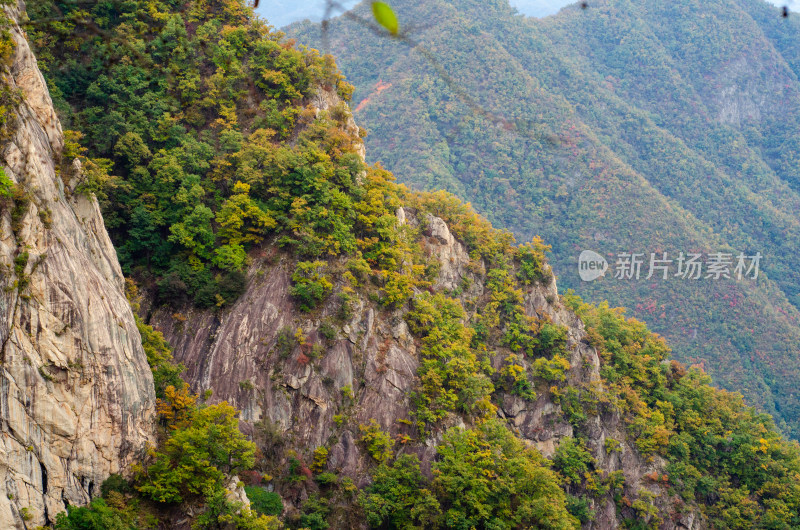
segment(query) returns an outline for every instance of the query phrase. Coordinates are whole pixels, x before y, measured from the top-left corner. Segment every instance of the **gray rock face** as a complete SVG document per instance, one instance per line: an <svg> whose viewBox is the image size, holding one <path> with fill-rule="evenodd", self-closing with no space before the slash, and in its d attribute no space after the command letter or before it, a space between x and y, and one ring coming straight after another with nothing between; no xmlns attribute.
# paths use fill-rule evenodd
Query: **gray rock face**
<svg viewBox="0 0 800 530"><path fill-rule="evenodd" d="M163 332L174 349L175 358L187 365L186 377L198 393L212 388L215 400L227 400L243 410L242 418L251 424L268 419L297 448L303 448L307 459L314 448L325 445L329 450L328 469L353 478L358 486L368 485L367 468L371 460L357 441L361 434L358 427L374 419L394 437L414 434L408 421L412 407L409 397L414 388L418 365L417 348L403 318L404 310L386 311L361 298L349 320L337 327L333 338L323 338L323 321L335 321L336 303L330 303L313 315L300 312L289 295L291 259L261 256L250 266L247 291L233 306L218 316L206 311L193 310L183 315L164 308L153 311L151 323ZM647 460L639 454L620 416L596 416L589 420L587 446L605 472L624 471L627 491L635 494L646 488L656 495L656 505L669 515L662 528L702 528L702 520L689 511L679 518L672 511L676 504L664 487L647 479L651 473L663 474L664 462L657 458ZM526 313L568 327L569 385L595 385L602 392L597 351L587 343L583 322L559 302L555 278L546 284L529 287L523 298ZM546 389L536 389L540 396L532 402L501 392L499 414L526 441L550 458L563 439L574 435L573 429ZM453 289L467 277L472 288L460 291L460 297L474 299L483 295L484 278L471 267L464 245L453 236L442 219L429 217L422 235L423 250L441 261L435 289ZM602 529L619 527L623 522L613 501L593 505L597 517L586 528ZM428 472L442 434L440 428L421 447L406 447L420 456L423 470ZM401 209L397 217L412 226L419 226L418 214L410 209ZM608 454L604 446L607 437L621 442L620 451ZM498 351L493 361L497 369L509 351ZM444 425L464 425L462 418L450 417ZM313 353L312 344L325 345L318 359ZM305 344L296 344L295 335L302 336ZM341 390L351 388L352 399Z"/></svg>
<svg viewBox="0 0 800 530"><path fill-rule="evenodd" d="M446 223L440 218L426 214L427 229L422 233L427 237L422 241L425 248L436 257L440 264L439 276L434 284L434 289L454 290L459 288L464 280L470 280L468 284L478 290L473 294L482 294L482 282L476 282L476 277L466 270L470 262L470 257L464 244L456 240L450 231Z"/></svg>
<svg viewBox="0 0 800 530"><path fill-rule="evenodd" d="M385 428L396 429L398 419L408 418L410 409L408 397L418 365L415 348L402 317L385 312L380 313L362 301L352 317L331 339L324 338L320 330L322 320L332 316L336 309L333 303L311 318L297 310L289 292L291 263L284 259L273 265L258 260L250 269L247 291L231 308L218 316L197 309L178 316L168 309L158 309L152 314L151 323L163 333L174 349L175 358L187 366L184 376L198 393L212 388L214 400L226 400L242 410L241 418L249 423L269 420L300 446L313 448L325 444L333 436L340 440L332 462L349 474L357 475L363 463L357 446L351 441L359 435L357 428L345 436L349 428L375 419ZM323 345L325 351L317 359L312 345ZM340 426L334 419L336 415L352 420ZM348 387L352 390L353 399L346 396Z"/></svg>
<svg viewBox="0 0 800 530"><path fill-rule="evenodd" d="M315 448L325 446L328 450L327 469L351 477L360 488L368 484L370 459L361 443L359 426L375 421L394 438L413 437L411 395L417 383L418 346L404 319L406 309L388 310L358 292L349 317L342 323L335 295L313 314L300 312L290 295L292 259L267 246L253 255L244 295L230 307L220 312L191 309L182 314L160 307L150 313L150 323L162 331L174 350L175 358L187 366L185 376L195 392L213 391L213 400L227 400L242 410L242 419L258 429L260 421L271 424L268 429L277 429L306 464ZM688 510L686 517L677 517L672 507L678 505L662 485L652 483L646 475L663 472L664 461L642 458L619 416L595 416L588 420L588 448L605 471L625 471L626 493L634 499L644 488L653 493L664 517L662 528L701 528L701 521ZM485 291L485 264L472 260L464 243L456 238L443 219L403 207L395 212L399 223L419 230L422 252L438 262L438 273L431 288L460 298L471 312L490 295ZM588 343L583 322L559 301L556 280L525 288L524 307L529 316L548 319L567 328L568 384L575 387L592 386L602 393L598 353ZM547 388L537 388L538 399L530 401L498 390L499 414L522 439L550 457L564 439L576 433ZM450 414L425 442L403 446L403 451L419 455L423 471L428 474L446 426L465 426L465 418ZM586 528L604 529L620 527L622 518L612 498L593 504L597 516ZM315 99L317 108L330 108L338 104L329 92ZM607 455L604 443L608 437L620 441L620 451ZM492 363L498 368L511 351L498 347Z"/></svg>
<svg viewBox="0 0 800 530"><path fill-rule="evenodd" d="M719 66L714 76L718 88L712 95L712 100L717 112L717 121L739 128L750 122L761 122L765 115L775 118L780 115L781 109L780 103L785 87L789 86L789 70L778 69L766 71L764 65L779 64L783 61L776 57L770 57L763 61L743 55L737 59Z"/></svg>
<svg viewBox="0 0 800 530"><path fill-rule="evenodd" d="M12 112L14 124L0 143L0 155L5 173L27 197L23 200L5 200L0 209L0 455L0 528L31 528L52 522L66 504L83 505L98 493L103 480L136 459L149 441L153 441L154 397L152 378L131 311L124 294L122 274L95 199L71 192L80 177L80 164L73 165L66 187L56 171L64 141L46 86L23 33L15 23L10 30L16 45L12 66L1 73L2 85L21 94L21 103ZM4 7L6 14L16 22L25 6Z"/></svg>

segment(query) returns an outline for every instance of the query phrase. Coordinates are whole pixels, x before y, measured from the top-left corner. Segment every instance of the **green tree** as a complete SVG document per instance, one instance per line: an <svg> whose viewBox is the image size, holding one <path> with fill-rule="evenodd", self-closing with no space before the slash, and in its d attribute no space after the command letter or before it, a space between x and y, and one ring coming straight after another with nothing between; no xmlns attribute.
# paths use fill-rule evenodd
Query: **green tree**
<svg viewBox="0 0 800 530"><path fill-rule="evenodd" d="M594 459L581 440L574 438L565 438L560 443L553 458L553 465L571 484L580 484L584 478L584 474L588 472L595 463Z"/></svg>
<svg viewBox="0 0 800 530"><path fill-rule="evenodd" d="M238 429L238 411L225 402L216 405L198 408L187 426L176 429L165 443L163 449L153 454L153 461L144 469L144 478L138 490L155 501L166 503L180 502L188 497L203 495L210 487L213 491L223 483L225 474L232 474L253 467L255 446Z"/></svg>
<svg viewBox="0 0 800 530"><path fill-rule="evenodd" d="M215 235L211 225L211 221L214 217L212 210L203 204L198 204L180 222L175 224L170 227L170 235L167 240L181 245L190 251L196 256L202 259L207 260L211 259L215 241Z"/></svg>
<svg viewBox="0 0 800 530"><path fill-rule="evenodd" d="M280 495L274 492L268 491L260 486L245 486L245 491L251 503L251 508L255 511L260 514L278 516L283 512L283 504Z"/></svg>
<svg viewBox="0 0 800 530"><path fill-rule="evenodd" d="M394 456L394 442L390 436L382 430L376 420L372 419L369 424L359 426L362 435L359 441L364 443L370 455L379 463L385 463Z"/></svg>
<svg viewBox="0 0 800 530"><path fill-rule="evenodd" d="M391 464L384 462L372 473L372 484L359 495L359 503L365 511L367 522L374 528L404 529L421 528L435 528L440 512L440 505L428 487L419 467L419 461L416 455L401 455Z"/></svg>
<svg viewBox="0 0 800 530"><path fill-rule="evenodd" d="M568 512L566 496L561 488L558 475L549 469L547 462L537 451L526 446L509 432L503 423L491 419L475 429L453 428L447 431L437 451L439 457L433 465L434 480L432 487L442 507L445 526L453 528L482 528L511 529L521 527L564 529L580 528L579 522Z"/></svg>
<svg viewBox="0 0 800 530"><path fill-rule="evenodd" d="M114 148L114 154L119 158L130 168L134 168L141 165L147 165L152 155L149 148L140 135L134 132L128 132L120 137Z"/></svg>
<svg viewBox="0 0 800 530"><path fill-rule="evenodd" d="M310 311L329 294L333 287L333 285L328 277L323 273L326 263L322 261L315 261L313 262L299 262L292 276L293 285L290 290L291 294L300 302L300 308L304 311Z"/></svg>
<svg viewBox="0 0 800 530"><path fill-rule="evenodd" d="M266 231L276 226L276 221L256 205L249 195L251 185L238 181L233 188L233 194L223 202L216 216L216 221L220 226L218 236L224 244L240 245L245 244L257 243L263 240Z"/></svg>
<svg viewBox="0 0 800 530"><path fill-rule="evenodd" d="M138 330L141 336L142 344L153 376L156 398L165 399L165 389L170 386L180 388L185 384L180 376L184 369L183 364L175 364L171 349L161 333L143 322L139 316L134 311L134 316Z"/></svg>
<svg viewBox="0 0 800 530"><path fill-rule="evenodd" d="M67 511L58 513L54 527L57 530L137 530L141 528L137 522L124 512L108 505L104 499L98 498L93 500L89 505L81 507L68 506Z"/></svg>
<svg viewBox="0 0 800 530"><path fill-rule="evenodd" d="M14 184L1 167L0 170L0 199L7 199L11 198L13 194Z"/></svg>

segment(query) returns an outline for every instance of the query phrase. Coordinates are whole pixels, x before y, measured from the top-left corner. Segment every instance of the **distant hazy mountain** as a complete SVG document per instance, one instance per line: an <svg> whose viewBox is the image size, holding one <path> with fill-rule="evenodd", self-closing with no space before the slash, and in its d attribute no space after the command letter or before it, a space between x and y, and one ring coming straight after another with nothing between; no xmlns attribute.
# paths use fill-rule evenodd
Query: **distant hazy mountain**
<svg viewBox="0 0 800 530"><path fill-rule="evenodd" d="M257 11L262 16L268 20L276 27L280 28L295 22L307 19L314 21L320 21L324 12L325 0L271 0L266 1L262 0ZM542 17L555 14L563 7L575 2L569 0L510 0L510 4L523 14L533 17ZM772 2L777 5L787 5L796 11L800 6L800 0L790 0L783 2L778 0ZM358 0L343 0L338 3L347 9L351 8L357 4Z"/></svg>
<svg viewBox="0 0 800 530"><path fill-rule="evenodd" d="M288 0L274 0L266 2L262 0L256 12L268 20L273 25L280 28L294 22L309 19L313 21L318 21L322 18L326 4L325 0L302 0L298 1ZM528 16L541 17L553 14L566 5L573 3L569 0L512 0L511 4L520 12ZM344 0L337 3L349 9L357 4L358 0Z"/></svg>
<svg viewBox="0 0 800 530"><path fill-rule="evenodd" d="M416 28L412 36L436 57L450 78L450 86L419 53L339 19L330 26L330 51L356 89L354 100L357 120L368 129L367 150L372 161L380 161L402 181L420 189L449 189L472 203L497 225L505 226L524 240L538 234L553 245L553 262L561 286L574 288L584 297L630 307L632 313L669 338L679 360L702 363L722 386L742 392L798 434L800 430L800 269L796 264L800 251L800 18L781 18L779 9L760 0L604 0L585 10L567 6L556 16L539 19L518 17L504 0L397 0L392 3L401 22ZM604 254L612 269L621 252L678 256L680 252L763 254L759 281L652 279L631 280L614 279L612 274L591 283L579 280L576 260L584 248ZM319 28L300 24L289 32L303 42L319 47ZM480 106L485 115L470 110L469 104Z"/></svg>
<svg viewBox="0 0 800 530"><path fill-rule="evenodd" d="M280 28L294 22L309 19L315 21L319 21L323 18L326 3L325 0L262 0L256 12L260 15L265 18L275 27ZM350 8L357 4L358 0L344 0L340 2L344 7Z"/></svg>

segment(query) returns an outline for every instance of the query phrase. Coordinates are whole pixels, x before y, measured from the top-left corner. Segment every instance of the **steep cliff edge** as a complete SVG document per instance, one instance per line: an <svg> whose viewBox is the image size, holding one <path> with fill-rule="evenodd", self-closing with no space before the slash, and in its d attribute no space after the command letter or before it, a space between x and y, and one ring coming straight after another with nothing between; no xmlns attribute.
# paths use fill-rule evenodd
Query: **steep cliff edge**
<svg viewBox="0 0 800 530"><path fill-rule="evenodd" d="M298 257L280 250L274 239L252 253L244 294L229 307L219 310L143 305L149 323L162 332L174 351L175 359L186 366L184 377L199 395L211 390L213 401L227 401L241 409L246 431L263 442L263 431L274 433L309 466L316 448L325 448L328 456L324 470L352 478L361 489L369 485L374 462L361 441L363 427L374 421L394 439L405 440L403 452L419 455L424 472L429 473L447 427L475 425L472 414L450 414L421 439L414 425L420 385L420 367L426 357L420 335L411 331L415 301L393 308L379 302L373 288L384 283L374 277L354 290L344 302L334 295L310 313L300 309L292 290ZM590 389L602 396L604 390L600 375L600 360L579 317L562 303L549 265L543 264L542 279L523 288L520 309L531 322L545 322L565 331L563 353L569 364L562 379L535 378L535 397L522 397L509 390L501 376L513 351L493 329L487 342L494 349L486 356L494 374L496 413L516 435L551 459L564 439L580 436L604 476L624 474L624 495L634 501L646 497L660 519L646 516L642 519L663 528L705 528L702 517L671 493L668 486L647 478L664 475L666 463L661 457L640 453L619 412L597 409L576 429L560 406L557 389ZM451 232L446 221L417 206L414 198L408 197L408 204L397 209L394 222L406 235L405 243L419 249L430 270L428 287L416 289L413 298L442 295L465 307L465 322L478 323L498 294L490 285L487 263ZM595 517L583 527L602 529L618 527L637 512L629 506L620 508L611 493L596 496L590 503ZM328 262L334 293L348 292L346 259L342 258ZM298 491L276 482L291 517L311 492ZM317 115L342 103L332 92L321 89L310 102ZM334 527L365 524L348 512L333 520ZM355 137L358 131L349 112L341 124L342 130ZM524 373L533 373L533 360L523 355L516 358ZM356 141L353 147L363 161L363 145ZM283 453L275 459L284 466L288 457ZM572 491L586 493L579 484ZM620 443L609 453L609 443Z"/></svg>
<svg viewBox="0 0 800 530"><path fill-rule="evenodd" d="M797 162L800 109L796 43L800 17L781 18L779 8L769 2L744 0L661 2L602 1L590 3L591 9L564 9L559 15L539 20L517 16L506 0L396 0L390 3L401 21L426 28L414 37L433 52L461 89L492 112L516 122L523 132L505 131L473 118L467 106L452 106L452 92L431 73L425 57L401 46L391 45L346 17L332 18L326 32L328 49L355 88L353 103L358 123L370 131L366 141L371 160L379 160L403 182L418 189L446 189L471 202L498 227L506 227L522 239L537 234L554 246L551 261L563 288L573 287L582 297L624 306L670 342L676 359L687 364L701 361L718 386L743 393L749 403L773 415L786 433L799 440L800 396L793 391L800 376L800 312L800 275L791 260L799 251L800 166ZM574 261L584 248L610 257L632 249L645 253L666 251L673 259L690 247L710 254L725 246L759 250L766 282L685 282L678 279L657 282L581 281ZM322 46L320 24L299 24L287 29L288 35L309 46ZM535 120L537 134L556 135L563 145L530 138L528 118ZM491 65L492 82L473 73ZM356 10L360 17L370 16L368 4ZM739 219L730 211L749 211Z"/></svg>
<svg viewBox="0 0 800 530"><path fill-rule="evenodd" d="M292 259L269 250L255 261L248 272L248 290L230 309L218 314L194 310L182 314L159 308L150 319L172 344L176 358L187 365L186 378L197 392L212 390L214 398L235 404L254 431L265 425L275 425L282 436L310 462L314 448L328 447L327 470L353 478L362 488L368 484L371 458L360 443L360 426L375 420L394 438L414 437L412 392L417 389L420 360L419 343L406 325L407 310L386 311L362 296L355 302L354 314L332 333L328 323L338 319L339 305L334 301L312 315L298 311L290 293ZM680 503L668 493L668 487L648 480L647 476L664 474L664 459L641 456L618 413L592 415L583 427L587 447L604 473L624 472L627 494L638 499L642 489L651 490L664 521L660 528L703 528L702 519L692 510L680 510ZM565 387L595 385L601 390L598 353L588 343L583 322L559 301L555 278L524 293L525 314L567 327L567 350L570 367ZM545 384L536 388L542 392L533 402L499 389L497 413L518 436L551 458L562 440L577 435ZM433 287L438 292L457 288L465 279L472 286L458 297L464 302L471 299L483 306L490 296L485 289L486 276L469 270L470 257L463 243L455 239L442 219L428 215L421 245L442 265ZM446 426L471 424L469 418L452 415L442 427L406 450L419 455L428 471ZM610 496L592 505L596 516L585 528L619 528L624 517ZM416 210L401 207L397 216L408 224L419 226ZM491 360L498 373L511 350L498 348ZM622 440L621 446L609 455L606 440ZM319 358L309 352L322 343L325 351ZM287 344L287 336L302 335L301 343ZM289 514L294 499L288 493Z"/></svg>
<svg viewBox="0 0 800 530"><path fill-rule="evenodd" d="M148 441L153 440L154 398L152 378L131 311L124 294L122 274L95 199L74 190L82 176L79 163L60 173L64 137L43 78L18 22L24 14L24 4L3 7L13 50L0 75L4 104L4 126L0 147L6 194L0 200L0 391L0 528L30 528L49 523L68 505L82 505L99 492L101 482L136 459Z"/></svg>
<svg viewBox="0 0 800 530"><path fill-rule="evenodd" d="M144 298L138 306L144 320L164 332L198 396L189 395L164 339L146 326L139 327L153 366L165 443L137 466L127 494L123 483L87 511L73 510L75 519L109 508L133 529L155 525L150 510L163 511L169 527L230 522L237 505L224 503L225 471L236 469L256 513L279 517L289 528L698 528L800 526L800 446L782 439L769 417L755 413L738 397L710 387L710 379L669 359L669 346L638 321L607 305L590 306L569 292L559 294L546 257L547 246L538 238L522 245L447 193L414 193L395 183L390 172L364 163L363 135L345 104L351 91L330 57L295 45L251 15L244 0L160 1L132 0L119 5L119 17L109 17L106 4L65 7L63 2L43 0L30 11L44 26L35 39L70 123L80 123L89 155L112 159L117 184L103 202L123 269L131 274ZM241 426L261 450L256 452L237 429L237 413L224 399L244 410ZM15 255L14 269L25 272L30 256ZM96 30L131 47L107 46ZM66 8L68 23L51 23L52 15ZM281 525L275 518L262 521L270 529Z"/></svg>

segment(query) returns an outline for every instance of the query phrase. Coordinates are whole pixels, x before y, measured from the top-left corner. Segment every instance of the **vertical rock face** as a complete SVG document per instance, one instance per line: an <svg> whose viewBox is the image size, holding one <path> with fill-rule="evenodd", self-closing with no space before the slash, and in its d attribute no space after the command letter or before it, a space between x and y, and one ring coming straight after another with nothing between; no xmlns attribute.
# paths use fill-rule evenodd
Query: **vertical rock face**
<svg viewBox="0 0 800 530"><path fill-rule="evenodd" d="M312 313L301 312L290 294L294 257L269 244L252 251L246 290L236 302L221 311L192 308L148 307L145 313L171 345L176 359L187 367L183 375L195 392L213 391L213 400L226 400L241 410L242 427L255 435L285 440L308 461L316 447L328 447L326 470L351 477L360 488L368 484L372 459L359 442L361 426L374 421L394 438L411 440L417 433L413 425L413 399L420 360L420 343L406 324L407 308L387 309L361 290L354 293L346 313L335 295L330 297ZM646 477L664 473L665 461L642 456L619 413L594 413L586 419L585 444L600 467L607 473L621 471L625 478L625 495L635 498L646 489L663 517L662 529L702 529L705 523L692 509L678 509L684 504L662 484L655 484ZM455 236L444 219L408 206L396 209L398 224L409 226L421 253L436 264L430 290L458 298L471 316L491 298L484 261L470 256L467 246ZM555 278L549 273L549 281L525 287L522 295L525 315L548 320L566 328L567 385L590 388L603 392L598 353L590 344L583 322L560 301ZM552 393L543 389L535 399L524 399L498 387L496 393L499 408L497 413L522 440L550 458L564 439L577 435ZM430 432L428 438L403 446L420 457L423 473L429 473L445 428L464 424L470 419L452 414ZM623 517L610 494L592 503L596 517L583 528L603 530L623 526ZM311 103L318 110L342 104L333 94L321 91ZM497 372L511 351L496 343L490 361ZM287 514L304 499L283 497ZM608 438L619 442L619 450L609 454L605 448ZM351 527L352 520L336 520L331 527ZM358 134L354 121L344 125L351 135ZM332 280L340 287L344 280L332 273ZM344 265L333 260L331 268Z"/></svg>
<svg viewBox="0 0 800 530"><path fill-rule="evenodd" d="M12 196L0 200L0 528L31 528L51 522L66 504L83 505L98 493L103 480L135 459L153 437L154 397L152 378L131 311L125 297L122 274L95 199L74 191L82 177L79 164L73 164L65 186L57 169L64 141L44 80L18 23L24 4L4 8L15 47L10 64L0 72L0 90L15 101L6 107L6 127L0 139L0 156L6 177L14 184Z"/></svg>
<svg viewBox="0 0 800 530"><path fill-rule="evenodd" d="M151 312L151 320L173 346L176 358L188 367L184 375L196 392L212 389L215 400L227 400L241 409L248 428L258 430L260 421L271 425L305 453L330 443L327 469L354 478L359 486L367 485L370 459L357 441L361 434L355 426L375 420L394 437L415 434L408 422L413 408L410 398L419 364L418 346L404 319L404 310L385 310L360 296L349 320L334 331L324 329L323 321L336 319L336 302L328 303L312 316L297 310L289 292L292 261L268 250L257 255L248 273L248 288L239 300L223 313L193 309L181 314L162 307ZM648 473L664 474L665 460L641 456L618 413L593 415L587 419L586 446L604 472L624 471L627 495L649 490L665 520L660 529L702 529L705 523L692 510L676 511L682 502L663 486L647 480ZM471 264L465 245L454 237L443 219L408 208L400 208L396 214L401 223L423 228L420 242L423 252L441 264L432 288L439 291L467 284L459 296L465 302L485 295L483 263ZM524 294L525 314L548 319L567 328L567 354L571 367L567 375L569 386L591 385L602 391L598 353L589 343L583 321L561 303L555 279L527 288ZM500 405L498 413L523 440L551 458L561 441L576 434L549 393L544 392L532 401L498 390ZM595 518L583 528L602 530L623 526L618 508L610 497L594 503ZM421 457L423 469L428 473L443 431L438 429L422 445L405 447ZM508 351L501 349L491 358L494 368L499 371ZM619 452L608 453L604 447L607 439L621 440ZM311 344L325 344L325 353L315 361ZM304 345L288 340L298 329L306 337ZM446 420L446 426L465 424L455 417ZM336 418L350 417L352 421L341 425ZM284 498L284 507L292 501Z"/></svg>

